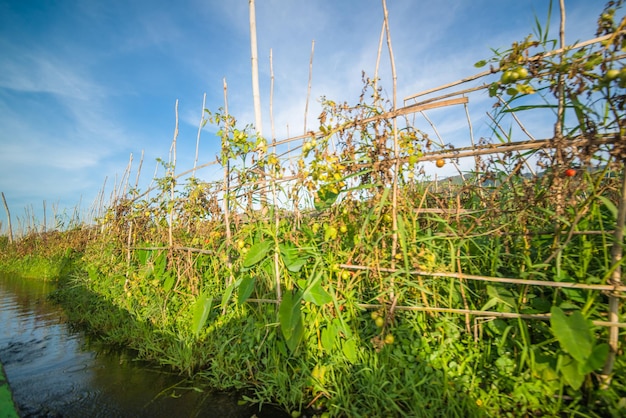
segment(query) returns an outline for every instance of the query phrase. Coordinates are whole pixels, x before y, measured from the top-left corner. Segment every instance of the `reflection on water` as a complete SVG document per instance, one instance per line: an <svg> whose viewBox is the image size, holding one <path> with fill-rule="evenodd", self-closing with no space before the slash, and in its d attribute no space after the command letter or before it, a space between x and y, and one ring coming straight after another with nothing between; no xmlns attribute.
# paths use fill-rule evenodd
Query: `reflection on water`
<svg viewBox="0 0 626 418"><path fill-rule="evenodd" d="M0 275L0 360L3 364L20 413L22 417L239 417L285 416L277 411L271 411L264 407L262 412L237 405L235 396L194 390L178 376L170 375L145 364L134 361L128 354L110 351L96 343L88 343L83 334L72 331L65 322L62 310L46 301L46 296L53 288L52 284L34 280L25 280L14 276Z"/></svg>

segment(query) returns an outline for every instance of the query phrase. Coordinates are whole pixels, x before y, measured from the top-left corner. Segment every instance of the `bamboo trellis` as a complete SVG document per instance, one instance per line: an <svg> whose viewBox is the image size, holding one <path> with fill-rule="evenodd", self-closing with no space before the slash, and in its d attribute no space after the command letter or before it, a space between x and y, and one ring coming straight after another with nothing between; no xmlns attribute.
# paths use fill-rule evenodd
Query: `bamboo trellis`
<svg viewBox="0 0 626 418"><path fill-rule="evenodd" d="M474 144L472 136L472 124L469 117L468 107L473 105L471 98L489 88L489 83L462 88L468 83L480 81L499 70L494 68L468 77L405 97L403 107L397 107L394 99L394 109L372 116L350 120L329 130L308 131L303 134L278 140L272 139L270 146L285 167L292 166L278 175L255 165L246 170L255 174L256 181L238 180L233 175L234 161L225 161L219 157L202 165L197 165L197 156L192 169L175 175L172 169L171 174L173 180L184 178L191 173L194 177L200 169L215 165L223 167L224 179L205 182L219 191L216 198L223 209L221 216L226 225L227 245L233 245L230 229L230 223L244 215L230 208L231 203L244 196L250 200L253 192L263 197L257 200L264 205L268 205L267 195L271 194L274 206L279 207L276 191L302 179L303 174L293 167L293 161L301 157L305 141L328 139L348 129L367 129L368 124L379 122L392 122L397 135L397 119L419 114L434 128L426 113L436 109L448 110L458 106L464 106L470 133L471 145L455 146L443 146L439 149L428 150L415 157L417 164L444 159L451 161L497 154L501 155L526 151L607 146L614 146L624 139L616 132L603 133L592 137L581 135L564 141L559 138L535 139L513 112L509 113L519 128L531 140L514 140L510 137L508 142ZM466 280L522 286L533 286L601 292L609 295L608 320L593 320L594 326L610 328L612 348L615 352L618 330L626 328L621 311L620 303L626 289L621 279L622 232L626 221L626 201L618 202L619 211L615 227L602 231L576 231L572 228L567 234L612 235L615 241L613 248L613 276L603 284L595 284L468 274L458 271L425 271L418 269L396 268L393 256L390 268L340 263L337 268L353 271L364 271L376 276L389 278L393 285L395 276L402 275L419 280L426 278L445 278L457 281L462 290ZM414 311L465 315L467 325L471 316L475 318L474 333L478 328L478 318L510 318L545 321L550 319L550 313L525 313L470 309L466 306L462 309L421 304L398 305L392 288L390 304L357 303L361 309L387 309L391 311ZM173 243L171 236L174 206L171 204L169 243L167 247L135 246L129 240L127 250L145 250L193 253L205 255L218 255L211 250ZM275 242L274 265L276 298L248 299L249 302L279 304L281 299L281 278L278 266L278 242ZM443 214L459 216L469 216L476 212L460 208L420 207L414 210L420 214ZM393 152L385 161L392 169L396 186L399 165L407 163L408 157L400 157L396 145ZM254 216L267 217L267 221L278 229L279 221L277 211L270 213L260 211ZM293 208L283 210L297 217L313 212L311 207L301 208L295 203ZM566 52L565 47L527 59L531 61ZM579 48L608 40L609 35L577 44L573 48ZM137 201L158 187L152 187L140 194L135 193L131 200ZM374 162L354 164L352 168L365 170L371 168ZM228 116L226 83L224 79L226 111ZM567 232L556 230L545 233L561 234ZM225 129L227 133L235 127L226 124ZM626 180L621 198L626 198ZM395 255L396 239L391 252ZM394 218L394 234L397 226ZM238 207L247 207L241 202ZM231 266L231 259L226 262ZM285 204L288 199L279 203Z"/></svg>

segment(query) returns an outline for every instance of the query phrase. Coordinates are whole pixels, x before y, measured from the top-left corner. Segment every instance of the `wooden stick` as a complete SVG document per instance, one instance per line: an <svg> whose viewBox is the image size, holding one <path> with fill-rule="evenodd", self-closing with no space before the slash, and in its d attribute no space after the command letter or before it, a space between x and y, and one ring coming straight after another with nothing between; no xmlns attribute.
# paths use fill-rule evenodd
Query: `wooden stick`
<svg viewBox="0 0 626 418"><path fill-rule="evenodd" d="M512 278L494 277L462 274L451 272L429 272L421 270L413 270L406 272L400 269L395 269L378 267L376 268L365 266L343 264L339 264L338 268L349 270L374 271L389 273L396 273L401 272L407 274L420 276L435 277L461 278L472 280L502 283L508 283L522 285L542 286L560 288L589 290L622 292L626 292L626 286L622 285L606 285L548 281Z"/></svg>
<svg viewBox="0 0 626 418"><path fill-rule="evenodd" d="M4 192L1 192L1 194L3 202L4 207L7 214L7 220L9 243L12 244L13 242L13 232L11 220L11 217L8 205L5 196Z"/></svg>
<svg viewBox="0 0 626 418"><path fill-rule="evenodd" d="M197 133L194 164L192 171L192 177L195 178L196 169L199 156L199 145L200 141L201 131L204 126L205 122L205 116L206 96L206 92L203 95L202 107L201 112L201 117Z"/></svg>
<svg viewBox="0 0 626 418"><path fill-rule="evenodd" d="M622 182L621 199L619 204L614 235L613 245L611 251L611 262L613 266L617 265L610 278L610 282L614 289L609 295L609 320L615 322L619 320L620 297L617 293L619 288L623 287L621 278L622 270L620 262L622 258L623 249L624 229L626 222L626 173L622 171ZM617 353L619 349L619 330L615 325L609 329L609 344L610 350L602 372L602 385L607 388L610 385L612 373Z"/></svg>
<svg viewBox="0 0 626 418"><path fill-rule="evenodd" d="M435 92L439 91L475 80L500 71L500 68L492 68L492 69L484 71L468 77L437 87L430 89L408 96L403 100L406 101ZM620 31L613 34L599 37L579 43L566 47L544 53L538 54L529 58L528 61L532 62L564 52L566 50L570 50L579 49L592 44L608 40L613 36L618 35L626 31Z"/></svg>
<svg viewBox="0 0 626 418"><path fill-rule="evenodd" d="M431 307L411 306L395 306L395 310L432 312L451 313L457 314L504 318L515 318L541 320L549 320L551 316L549 313L543 314L524 314L508 312L485 311L465 309ZM592 323L597 326L611 327L626 328L626 323L594 320ZM363 309L372 309L377 310L385 307L384 305L376 304L365 304L357 303L356 306Z"/></svg>
<svg viewBox="0 0 626 418"><path fill-rule="evenodd" d="M312 78L313 61L315 41L313 40L312 42L309 66L309 70L308 85L306 99L305 103L304 122L304 134L308 133L307 132L307 120L309 103L311 90Z"/></svg>

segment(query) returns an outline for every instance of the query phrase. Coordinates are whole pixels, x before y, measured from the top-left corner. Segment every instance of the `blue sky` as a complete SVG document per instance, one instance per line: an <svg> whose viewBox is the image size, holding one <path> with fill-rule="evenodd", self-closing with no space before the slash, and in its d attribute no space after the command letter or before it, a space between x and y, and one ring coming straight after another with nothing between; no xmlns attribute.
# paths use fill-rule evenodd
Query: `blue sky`
<svg viewBox="0 0 626 418"><path fill-rule="evenodd" d="M228 80L229 111L243 124L255 122L251 89L248 2L244 0L121 1L69 0L0 0L0 190L5 194L14 218L23 217L28 206L40 217L44 200L51 216L53 205L58 213L71 213L79 201L83 210L89 209L106 179L109 186L122 175L132 152L136 164L144 150L143 180L150 181L158 157L167 159L175 124L174 105L179 100L178 172L192 167L204 92L208 109L217 110L223 105L222 79ZM264 134L269 137L270 48L273 56L274 88L274 123L278 139L302 133L312 40L315 46L308 128L313 130L320 108L320 96L356 104L362 87L361 71L373 76L383 16L380 0L257 0L256 13ZM533 32L536 17L545 23L548 1L454 0L423 1L409 0L388 0L390 25L397 70L399 98L480 72L472 64L491 55L491 48L503 48ZM592 38L604 0L567 0L567 42ZM199 164L214 160L220 144L209 125L202 132ZM450 134L466 120L443 113L437 121L441 132ZM388 55L385 49L379 73L387 95L392 94ZM471 117L478 137L490 135L483 109ZM0 221L6 231L6 213L0 209ZM559 10L555 9L551 28L556 29ZM208 169L200 177L210 178L216 174Z"/></svg>

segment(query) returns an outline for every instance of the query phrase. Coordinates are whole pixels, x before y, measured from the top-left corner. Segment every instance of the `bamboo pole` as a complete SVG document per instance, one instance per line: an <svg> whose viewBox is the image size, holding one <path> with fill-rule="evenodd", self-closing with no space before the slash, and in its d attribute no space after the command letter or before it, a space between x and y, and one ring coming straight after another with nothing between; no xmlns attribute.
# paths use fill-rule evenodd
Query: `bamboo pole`
<svg viewBox="0 0 626 418"><path fill-rule="evenodd" d="M308 133L307 132L307 120L309 104L311 90L312 80L313 60L314 56L314 52L315 40L312 41L309 68L309 72L307 92L305 105L304 120L304 134Z"/></svg>
<svg viewBox="0 0 626 418"><path fill-rule="evenodd" d="M252 87L253 93L254 110L255 118L255 126L256 132L260 135L262 135L262 120L259 88L258 65L258 57L257 38L256 23L255 0L249 0L249 16L250 34L251 56Z"/></svg>
<svg viewBox="0 0 626 418"><path fill-rule="evenodd" d="M597 43L609 40L614 36L622 34L626 31L620 30L612 34L606 35L572 45L543 53L538 54L529 58L528 61L531 62L542 59L568 51L578 49ZM404 102L415 99L418 97L460 85L489 75L500 71L499 67L490 69L462 79L433 88L405 97ZM484 88L487 86L482 86L480 88Z"/></svg>
<svg viewBox="0 0 626 418"><path fill-rule="evenodd" d="M609 321L614 322L619 321L619 315L621 295L618 294L619 289L623 287L621 278L622 272L621 263L623 252L624 228L626 224L626 173L623 169L622 176L621 199L619 204L613 245L611 251L612 265L617 267L613 271L609 282L613 289L609 296ZM619 349L619 330L616 326L609 329L609 344L610 350L601 375L603 386L608 387L611 381L611 377L617 353Z"/></svg>
<svg viewBox="0 0 626 418"><path fill-rule="evenodd" d="M258 66L258 57L257 38L255 4L255 0L249 0L250 41L251 49L251 62L252 84L252 88L255 119L255 128L257 136L263 138L262 119L259 85ZM261 186L261 206L264 207L267 205L265 187ZM263 160L265 156L265 152L260 148L258 151L258 159ZM265 181L264 175L262 177L262 185ZM250 206L253 202L249 202Z"/></svg>
<svg viewBox="0 0 626 418"><path fill-rule="evenodd" d="M13 232L11 220L11 217L8 205L5 196L4 192L1 192L1 194L3 202L4 207L7 214L7 219L8 235L9 243L12 244L13 242Z"/></svg>
<svg viewBox="0 0 626 418"><path fill-rule="evenodd" d="M543 314L524 314L508 312L487 311L464 309L414 306L394 306L395 310L414 311L432 312L449 313L465 315L470 315L488 317L494 317L515 319L519 318L522 319L549 320L551 316L549 313ZM592 323L597 326L611 327L626 328L626 323L613 322L607 321L593 320ZM359 308L366 309L372 309L377 310L385 307L385 305L375 304L366 304L358 303L356 304Z"/></svg>
<svg viewBox="0 0 626 418"><path fill-rule="evenodd" d="M230 128L229 123L228 98L227 93L227 83L224 77L223 81L225 124L221 147L222 147L221 155L222 154L223 173L224 177L223 182L223 206L225 227L226 237L227 259L226 261L229 274L227 285L230 285L234 279L232 273L232 261L229 254L232 242L230 223L230 161L228 151L229 150L228 137Z"/></svg>
<svg viewBox="0 0 626 418"><path fill-rule="evenodd" d="M591 284L568 282L559 282L539 280L497 277L463 274L452 272L431 272L420 270L411 270L407 272L403 270L390 268L361 266L360 265L338 264L339 269L351 270L372 271L387 273L393 273L404 272L410 275L429 277L439 277L463 279L492 282L501 283L507 283L521 285L527 285L553 287L558 288L575 289L599 291L605 291L626 292L626 286L610 284L603 285L599 284Z"/></svg>
<svg viewBox="0 0 626 418"><path fill-rule="evenodd" d="M205 117L206 95L204 92L203 97L201 113L201 118L198 129L196 141L195 156L194 163L192 171L192 177L195 178L196 171L199 154L199 145L200 141L201 131L206 121Z"/></svg>
<svg viewBox="0 0 626 418"><path fill-rule="evenodd" d="M398 249L398 181L400 165L399 160L400 153L398 135L397 116L392 117L393 131L393 156L394 160L392 183L392 231L391 266L395 268L396 256ZM392 102L394 116L398 110L397 99L397 75L391 37L388 12L386 0L382 0L385 26L385 30L392 75L393 91L393 100ZM394 284L393 277L390 284L390 298L394 299Z"/></svg>

